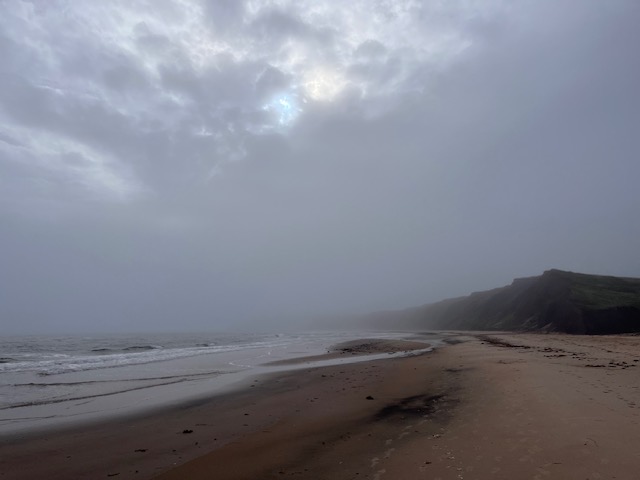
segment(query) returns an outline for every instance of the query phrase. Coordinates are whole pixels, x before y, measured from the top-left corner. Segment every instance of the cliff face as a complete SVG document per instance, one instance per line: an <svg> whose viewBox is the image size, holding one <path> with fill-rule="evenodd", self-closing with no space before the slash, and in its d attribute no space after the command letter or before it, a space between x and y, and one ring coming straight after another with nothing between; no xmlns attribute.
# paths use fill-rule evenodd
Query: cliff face
<svg viewBox="0 0 640 480"><path fill-rule="evenodd" d="M370 317L370 321L380 326L384 323L409 328L489 330L551 331L579 334L604 334L640 332L640 279L580 274L550 269L540 276L513 280L511 285L398 312L386 312Z"/></svg>

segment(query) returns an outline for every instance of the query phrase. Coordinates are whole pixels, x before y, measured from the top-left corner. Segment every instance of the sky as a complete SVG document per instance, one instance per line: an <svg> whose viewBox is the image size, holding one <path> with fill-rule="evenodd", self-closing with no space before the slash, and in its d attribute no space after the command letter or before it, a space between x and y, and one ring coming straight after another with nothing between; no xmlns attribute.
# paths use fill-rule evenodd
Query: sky
<svg viewBox="0 0 640 480"><path fill-rule="evenodd" d="M507 284L515 277L538 275L548 268L640 277L640 3L636 0L405 0L312 1L308 0L82 0L0 1L0 333L26 333L309 328L310 320L414 306Z"/></svg>

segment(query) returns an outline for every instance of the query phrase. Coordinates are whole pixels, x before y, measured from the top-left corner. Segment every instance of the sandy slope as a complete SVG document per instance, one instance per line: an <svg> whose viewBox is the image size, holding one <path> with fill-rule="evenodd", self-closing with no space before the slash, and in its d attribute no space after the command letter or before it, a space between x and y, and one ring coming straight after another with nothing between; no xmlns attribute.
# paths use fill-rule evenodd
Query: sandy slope
<svg viewBox="0 0 640 480"><path fill-rule="evenodd" d="M331 407L326 414L312 408L267 431L251 436L166 474L162 479L193 478L214 478L451 479L636 479L640 474L640 431L637 404L640 379L635 366L640 355L640 339L636 337L576 337L553 335L492 335L488 337L466 337L467 342L447 348L434 355L400 361L386 365L384 378L377 377L374 385L379 403L351 408L358 404L358 395L340 397L339 407ZM351 372L358 375L351 388L364 394L360 385L367 370Z"/></svg>

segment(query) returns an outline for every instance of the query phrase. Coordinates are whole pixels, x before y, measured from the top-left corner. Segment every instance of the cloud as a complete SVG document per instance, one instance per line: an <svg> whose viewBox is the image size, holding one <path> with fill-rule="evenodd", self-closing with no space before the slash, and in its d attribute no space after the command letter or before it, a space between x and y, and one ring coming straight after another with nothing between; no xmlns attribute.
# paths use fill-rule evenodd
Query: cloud
<svg viewBox="0 0 640 480"><path fill-rule="evenodd" d="M192 326L230 326L267 317L285 322L306 315L409 306L499 284L552 267L632 275L640 270L634 262L638 227L634 219L636 202L638 99L640 68L631 46L638 43L638 8L634 2L508 2L354 1L336 6L334 2L165 0L151 3L111 2L13 2L0 8L0 219L9 226L0 240L0 293L5 317L40 325L74 326L91 317L122 329L134 317L145 327L168 326L179 317ZM36 292L43 302L25 305L29 292Z"/></svg>
<svg viewBox="0 0 640 480"><path fill-rule="evenodd" d="M4 36L2 42L5 55L3 86L4 123L50 131L109 156L129 158L135 168L136 159L147 154L134 137L152 133L170 136L178 144L187 143L202 132L209 132L217 143L207 161L196 153L188 164L206 164L205 171L219 170L227 156L242 158L244 136L277 128L303 113L305 102L335 101L343 94L366 101L416 88L409 78L426 64L445 64L471 44L469 38L456 22L423 24L433 14L444 19L449 9L410 2L402 6L385 2L355 2L338 10L325 3L309 2L170 1L156 2L151 10L142 4L86 2L66 9L54 2L42 3L18 2L3 18ZM141 171L138 180L145 188L154 188ZM295 116L268 105L292 106ZM101 130L99 135L87 127L87 120ZM463 15L458 8L454 16Z"/></svg>

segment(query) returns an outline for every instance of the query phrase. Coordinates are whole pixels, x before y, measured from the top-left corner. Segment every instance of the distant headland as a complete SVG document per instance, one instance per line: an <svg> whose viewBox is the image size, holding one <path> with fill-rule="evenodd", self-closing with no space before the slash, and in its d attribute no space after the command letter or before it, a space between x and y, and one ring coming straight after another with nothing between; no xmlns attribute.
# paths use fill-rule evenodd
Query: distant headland
<svg viewBox="0 0 640 480"><path fill-rule="evenodd" d="M555 332L592 335L601 334L614 334L640 332L640 278L629 278L586 274L550 269L539 276L515 279L510 285L404 310L378 312L360 318L366 325L385 328L491 330Z"/></svg>

